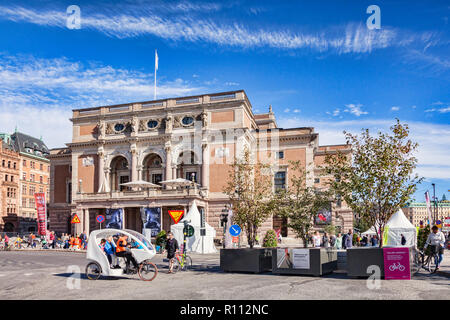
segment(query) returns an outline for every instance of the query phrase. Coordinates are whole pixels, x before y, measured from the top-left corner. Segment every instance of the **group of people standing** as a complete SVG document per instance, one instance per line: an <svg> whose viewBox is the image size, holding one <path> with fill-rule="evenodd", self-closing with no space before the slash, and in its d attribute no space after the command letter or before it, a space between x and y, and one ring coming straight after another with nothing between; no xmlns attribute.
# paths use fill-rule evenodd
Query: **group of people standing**
<svg viewBox="0 0 450 320"><path fill-rule="evenodd" d="M317 247L334 248L338 250L352 248L353 246L353 230L349 229L348 233L343 234L339 233L337 235L333 234L330 235L326 232L321 236L318 231L315 231L314 234L310 235L309 240L313 247ZM379 241L377 236L364 236L359 242L357 237L356 244L362 246L378 246L378 241Z"/></svg>

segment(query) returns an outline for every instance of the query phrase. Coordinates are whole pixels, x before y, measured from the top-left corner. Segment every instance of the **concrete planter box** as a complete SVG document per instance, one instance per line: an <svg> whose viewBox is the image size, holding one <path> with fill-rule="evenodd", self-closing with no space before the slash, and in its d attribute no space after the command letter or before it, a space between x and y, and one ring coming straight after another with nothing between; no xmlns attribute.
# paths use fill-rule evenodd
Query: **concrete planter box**
<svg viewBox="0 0 450 320"><path fill-rule="evenodd" d="M255 273L270 272L272 267L272 249L264 248L241 248L237 249L220 249L220 267L222 271L227 272L246 272Z"/></svg>
<svg viewBox="0 0 450 320"><path fill-rule="evenodd" d="M337 270L347 270L347 254L346 250L337 250Z"/></svg>
<svg viewBox="0 0 450 320"><path fill-rule="evenodd" d="M381 272L381 277L384 277L384 266L383 249L376 247L364 247L360 248L355 248L347 249L347 275L351 277L368 277L372 274L367 273L367 268L372 265L375 265L379 267Z"/></svg>
<svg viewBox="0 0 450 320"><path fill-rule="evenodd" d="M359 248L355 248L347 249L347 275L351 277L369 277L373 273L367 273L367 268L372 265L377 265L380 269L380 275L382 279L385 275L384 266L384 259L383 248L373 247L361 247ZM414 247L409 247L409 262L411 274L412 276L414 274L417 267L414 263L413 258Z"/></svg>
<svg viewBox="0 0 450 320"><path fill-rule="evenodd" d="M309 275L314 276L320 276L331 273L337 269L337 251L333 249L317 248L279 248L277 249L273 249L272 258L272 273L277 274ZM297 258L299 254L304 255L304 258L298 260ZM286 250L288 250L289 258L286 258Z"/></svg>

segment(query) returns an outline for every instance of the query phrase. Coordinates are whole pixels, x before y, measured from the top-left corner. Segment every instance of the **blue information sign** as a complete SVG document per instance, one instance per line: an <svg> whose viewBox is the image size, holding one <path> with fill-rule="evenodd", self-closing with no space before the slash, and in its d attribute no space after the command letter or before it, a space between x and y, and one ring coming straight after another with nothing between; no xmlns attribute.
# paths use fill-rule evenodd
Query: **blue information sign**
<svg viewBox="0 0 450 320"><path fill-rule="evenodd" d="M232 225L229 230L230 234L233 236L237 236L241 233L241 229L239 225Z"/></svg>
<svg viewBox="0 0 450 320"><path fill-rule="evenodd" d="M105 217L102 215L97 215L96 219L98 223L103 223L105 221Z"/></svg>

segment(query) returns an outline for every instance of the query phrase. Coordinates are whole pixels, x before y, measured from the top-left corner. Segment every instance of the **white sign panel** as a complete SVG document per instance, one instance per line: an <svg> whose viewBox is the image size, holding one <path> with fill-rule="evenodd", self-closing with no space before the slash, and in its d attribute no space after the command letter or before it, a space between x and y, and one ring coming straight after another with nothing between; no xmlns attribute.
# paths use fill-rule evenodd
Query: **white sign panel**
<svg viewBox="0 0 450 320"><path fill-rule="evenodd" d="M292 252L293 255L292 260L293 264L293 268L298 269L309 269L310 267L310 258L309 249L293 249Z"/></svg>

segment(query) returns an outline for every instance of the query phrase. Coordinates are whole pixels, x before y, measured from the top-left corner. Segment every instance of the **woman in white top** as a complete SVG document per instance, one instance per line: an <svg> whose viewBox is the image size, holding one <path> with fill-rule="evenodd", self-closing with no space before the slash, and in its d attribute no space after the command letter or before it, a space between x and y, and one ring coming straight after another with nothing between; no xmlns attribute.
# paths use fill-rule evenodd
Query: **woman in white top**
<svg viewBox="0 0 450 320"><path fill-rule="evenodd" d="M432 228L432 232L430 233L424 246L424 251L428 246L428 245L432 246L436 248L436 252L438 252L438 261L436 262L437 268L438 270L443 259L444 248L445 242L445 237L443 233L439 231L438 227L437 226L433 226Z"/></svg>
<svg viewBox="0 0 450 320"><path fill-rule="evenodd" d="M321 243L321 238L318 231L316 231L312 237L313 242L313 246L316 247L320 247Z"/></svg>

